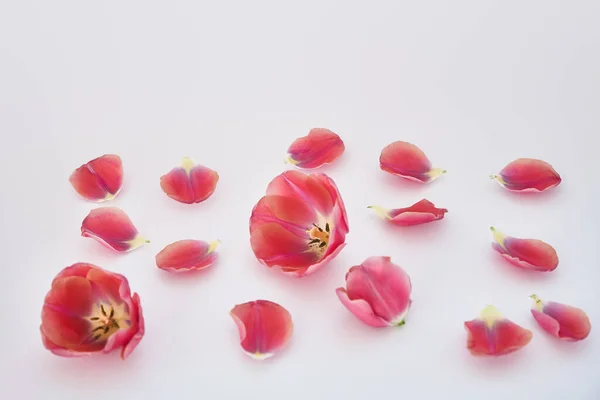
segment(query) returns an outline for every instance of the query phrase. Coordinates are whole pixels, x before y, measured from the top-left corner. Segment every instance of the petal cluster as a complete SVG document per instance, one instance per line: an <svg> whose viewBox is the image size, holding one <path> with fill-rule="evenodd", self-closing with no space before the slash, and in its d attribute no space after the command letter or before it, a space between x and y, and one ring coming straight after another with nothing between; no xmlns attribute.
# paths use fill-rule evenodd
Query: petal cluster
<svg viewBox="0 0 600 400"><path fill-rule="evenodd" d="M149 242L139 234L137 230L125 212L118 208L114 207L101 207L91 211L82 222L81 231L82 236L94 239L106 247L118 252L127 252L137 248L144 244Z"/></svg>
<svg viewBox="0 0 600 400"><path fill-rule="evenodd" d="M123 181L123 168L121 159L118 155L108 154L92 160L76 169L69 178L69 181L78 194L86 199L99 202L106 201L114 198L121 189Z"/></svg>
<svg viewBox="0 0 600 400"><path fill-rule="evenodd" d="M534 301L531 311L534 318L543 329L555 337L566 340L575 341L583 340L589 336L591 329L591 323L586 313L581 309L576 307L554 302L546 302L535 295L531 296Z"/></svg>
<svg viewBox="0 0 600 400"><path fill-rule="evenodd" d="M446 172L446 171L439 168L432 168L432 164L422 150L410 143L402 141L397 141L388 145L382 150L379 161L382 170L409 180L423 183L427 183L432 181Z"/></svg>
<svg viewBox="0 0 600 400"><path fill-rule="evenodd" d="M218 173L211 169L201 165L196 165L190 158L184 157L180 167L173 168L170 172L160 178L160 185L165 194L176 201L187 204L199 203L209 198L215 190L219 179Z"/></svg>
<svg viewBox="0 0 600 400"><path fill-rule="evenodd" d="M431 202L425 199L424 199L409 207L396 209L388 209L378 206L369 206L368 208L374 209L379 216L384 219L395 225L402 226L410 226L422 224L438 220L443 219L448 210L444 208L438 208Z"/></svg>
<svg viewBox="0 0 600 400"><path fill-rule="evenodd" d="M540 160L527 158L521 158L511 162L506 166L496 175L490 176L495 179L505 188L511 191L520 192L539 192L547 190L560 184L561 182L561 177L553 168L550 164Z"/></svg>
<svg viewBox="0 0 600 400"><path fill-rule="evenodd" d="M187 239L175 242L168 245L156 255L156 263L158 268L171 272L184 272L194 270L200 270L208 267L216 261L217 257L216 249L221 241L209 243L203 241Z"/></svg>
<svg viewBox="0 0 600 400"><path fill-rule="evenodd" d="M315 128L310 130L309 135L296 139L288 149L287 161L299 168L317 168L325 164L332 163L343 154L345 147L343 141L338 135L331 131L323 128Z"/></svg>
<svg viewBox="0 0 600 400"><path fill-rule="evenodd" d="M540 240L534 239L521 239L507 236L497 230L491 226L494 241L492 244L492 248L502 255L507 261L516 266L526 269L546 272L555 270L557 268L559 261L556 250L548 244Z"/></svg>

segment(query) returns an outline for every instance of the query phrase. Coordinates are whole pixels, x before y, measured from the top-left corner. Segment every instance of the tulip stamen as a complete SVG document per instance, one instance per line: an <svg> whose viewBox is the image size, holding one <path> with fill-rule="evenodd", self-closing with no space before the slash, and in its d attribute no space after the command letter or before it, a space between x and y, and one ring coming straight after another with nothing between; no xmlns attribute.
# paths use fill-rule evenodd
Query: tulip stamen
<svg viewBox="0 0 600 400"><path fill-rule="evenodd" d="M125 305L123 304L117 305L116 307L111 304L99 304L93 314L94 316L87 318L92 323L92 327L90 331L90 340L94 342L102 339L106 339L115 332L121 328L119 322L122 321L128 322L127 318L129 317L125 309Z"/></svg>

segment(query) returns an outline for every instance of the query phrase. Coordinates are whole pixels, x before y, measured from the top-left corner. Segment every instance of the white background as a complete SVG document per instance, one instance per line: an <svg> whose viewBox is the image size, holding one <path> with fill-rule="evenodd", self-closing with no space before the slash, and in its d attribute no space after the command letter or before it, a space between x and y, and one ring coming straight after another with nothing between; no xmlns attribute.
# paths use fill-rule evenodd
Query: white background
<svg viewBox="0 0 600 400"><path fill-rule="evenodd" d="M600 267L598 221L598 172L600 3L596 1L274 1L5 1L0 4L1 264L1 385L3 399L376 399L598 399L600 354ZM249 246L248 221L252 207L263 194L268 182L287 167L282 160L291 141L314 127L326 127L340 134L347 145L342 159L323 170L335 179L346 203L350 225L346 249L321 272L299 281L258 264ZM57 358L42 347L38 329L43 299L56 272L80 260L125 274L141 298L148 332L135 352L124 363L117 355L80 359ZM118 153L124 161L125 187L112 205L123 208L152 243L129 254L116 254L79 235L80 222L95 205L78 198L67 179L77 166L104 153ZM338 301L333 289L343 284L346 270L371 255L390 255L412 278L414 303L404 328L377 330L361 324ZM243 355L229 311L235 304L259 298L277 301L291 311L296 331L288 349L262 364ZM488 302L535 334L530 345L517 353L496 359L474 358L466 351L463 321L474 318ZM561 261L557 271L547 274L529 273L512 268L490 249L490 224L514 236L540 238L556 246ZM595 328L587 341L562 343L541 332L529 312L531 294L585 308ZM158 180L186 155L220 173L216 193L205 203L190 206L177 203L163 195ZM538 157L551 163L564 178L558 189L539 195L521 196L508 193L487 177L517 157ZM210 270L190 276L174 276L156 269L154 257L166 244L183 238L222 239L221 260ZM380 149L396 139L420 145L435 165L449 173L428 186L406 183L378 169ZM443 221L409 229L391 229L366 206L405 207L423 198L450 210Z"/></svg>

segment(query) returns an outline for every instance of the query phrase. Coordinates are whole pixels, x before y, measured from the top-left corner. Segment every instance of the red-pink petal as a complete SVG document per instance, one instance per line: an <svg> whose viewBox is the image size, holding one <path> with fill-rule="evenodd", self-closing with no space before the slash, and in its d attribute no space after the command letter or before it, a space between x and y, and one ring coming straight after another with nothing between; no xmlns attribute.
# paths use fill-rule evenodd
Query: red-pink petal
<svg viewBox="0 0 600 400"><path fill-rule="evenodd" d="M360 299L351 300L348 296L346 289L341 287L336 289L336 293L341 302L347 309L364 323L370 326L378 328L381 327L387 327L391 325L388 322L375 314L373 310L367 301Z"/></svg>
<svg viewBox="0 0 600 400"><path fill-rule="evenodd" d="M288 149L288 161L297 167L302 168L317 168L325 164L331 163L341 156L345 149L344 143L338 135L327 129L319 128L315 128L310 130L309 135L296 139Z"/></svg>
<svg viewBox="0 0 600 400"><path fill-rule="evenodd" d="M291 337L293 332L293 325L290 313L284 308L278 304L264 300L259 300L237 305L229 312L238 328L240 337L240 343L244 351L253 358L260 359L264 359L272 356L286 345Z"/></svg>
<svg viewBox="0 0 600 400"><path fill-rule="evenodd" d="M532 332L501 316L498 310L492 306L487 306L482 312L479 318L463 323L468 333L467 346L472 355L497 356L508 354L518 350L529 344L532 338Z"/></svg>
<svg viewBox="0 0 600 400"><path fill-rule="evenodd" d="M531 309L532 314L538 323L545 331L558 338L566 340L575 341L583 340L589 336L591 329L591 324L587 315L582 309L564 304L553 302L544 302L535 295L531 295L534 300L534 304Z"/></svg>
<svg viewBox="0 0 600 400"><path fill-rule="evenodd" d="M101 207L91 211L82 223L81 230L82 237L89 237L94 239L105 246L118 252L125 252L130 251L144 244L149 242L141 236L127 215L121 209L113 207Z"/></svg>
<svg viewBox="0 0 600 400"><path fill-rule="evenodd" d="M492 248L501 254L507 261L516 266L527 269L546 272L555 270L557 268L559 261L556 251L552 246L540 240L534 239L521 239L507 236L498 231L494 227L490 227L493 233L494 241Z"/></svg>
<svg viewBox="0 0 600 400"><path fill-rule="evenodd" d="M182 166L174 168L168 173L160 178L161 189L170 197L175 200L185 204L199 203L209 198L215 190L219 179L218 173L211 169L201 165L195 165L193 161L187 157L182 160Z"/></svg>
<svg viewBox="0 0 600 400"><path fill-rule="evenodd" d="M443 219L448 210L443 208L436 208L434 204L427 200L423 199L409 207L389 210L378 206L370 206L367 208L373 208L381 218L388 220L391 223L400 226L410 226L422 224L438 220Z"/></svg>
<svg viewBox="0 0 600 400"><path fill-rule="evenodd" d="M220 242L216 241L209 244L203 241L202 240L181 240L168 245L156 255L156 263L159 268L171 272L182 272L207 268L215 262L217 258L216 248Z"/></svg>
<svg viewBox="0 0 600 400"><path fill-rule="evenodd" d="M325 174L313 174L307 175L298 171L287 171L274 178L268 185L266 195L277 195L289 197L293 197L304 202L310 207L324 215L327 215L331 213L337 199L333 198L329 190L318 177Z"/></svg>
<svg viewBox="0 0 600 400"><path fill-rule="evenodd" d="M500 171L498 175L493 175L492 178L496 179L502 186L511 191L520 192L540 192L556 186L561 183L561 176L553 169L551 165L541 160L525 158L521 158L511 162Z"/></svg>
<svg viewBox="0 0 600 400"><path fill-rule="evenodd" d="M71 175L69 180L75 190L83 197L89 200L101 202L112 199L117 195L121 188L123 181L123 172L122 161L118 155L107 154L92 160L76 169Z"/></svg>
<svg viewBox="0 0 600 400"><path fill-rule="evenodd" d="M380 157L380 168L385 171L413 181L424 183L430 182L447 171L437 168L432 168L431 163L424 153L416 146L410 143L400 141L396 141L386 146L382 151Z"/></svg>

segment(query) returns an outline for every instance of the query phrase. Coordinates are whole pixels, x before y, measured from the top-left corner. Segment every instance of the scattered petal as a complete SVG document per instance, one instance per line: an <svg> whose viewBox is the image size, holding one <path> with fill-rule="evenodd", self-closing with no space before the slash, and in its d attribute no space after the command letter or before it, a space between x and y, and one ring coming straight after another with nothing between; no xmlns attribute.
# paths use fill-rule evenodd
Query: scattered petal
<svg viewBox="0 0 600 400"><path fill-rule="evenodd" d="M208 267L216 261L217 257L216 249L220 243L218 240L211 243L198 240L181 240L168 245L156 255L156 263L159 268L171 272L183 272L193 270L200 270Z"/></svg>
<svg viewBox="0 0 600 400"><path fill-rule="evenodd" d="M121 189L123 181L123 172L122 161L118 155L107 154L92 160L76 169L69 178L69 181L78 194L86 199L94 201L101 202L113 199Z"/></svg>
<svg viewBox="0 0 600 400"><path fill-rule="evenodd" d="M187 204L198 203L202 202L209 198L215 190L219 179L219 176L217 172L201 165L195 165L193 161L189 158L185 157L182 161L182 165L173 169L168 173L160 178L161 189L171 198L179 202Z"/></svg>
<svg viewBox="0 0 600 400"><path fill-rule="evenodd" d="M78 357L110 352L116 349L121 349L121 356L124 360L133 350L141 340L144 334L144 321L138 293L131 294L127 279L123 276L86 263L78 263L64 269L56 276L46 297L42 311L42 323L40 327L43 345L54 354L65 357Z"/></svg>
<svg viewBox="0 0 600 400"><path fill-rule="evenodd" d="M81 235L84 237L90 237L107 247L118 252L126 252L137 248L149 241L141 236L125 212L118 208L114 207L103 207L91 210L87 217L83 220L81 228Z"/></svg>
<svg viewBox="0 0 600 400"><path fill-rule="evenodd" d="M545 302L535 295L530 295L534 302L531 311L533 316L541 327L550 334L558 338L571 341L577 341L585 339L589 336L591 329L591 324L587 315L582 309L554 302Z"/></svg>
<svg viewBox="0 0 600 400"><path fill-rule="evenodd" d="M243 349L247 354L256 359L265 359L271 357L285 346L289 341L293 332L293 325L290 313L284 308L278 304L264 300L259 300L237 305L229 312L238 328L240 339L240 343Z"/></svg>
<svg viewBox="0 0 600 400"><path fill-rule="evenodd" d="M561 178L551 165L541 160L525 158L520 158L510 163L500 171L498 175L492 175L491 178L495 179L505 188L511 191L520 192L541 192L561 184Z"/></svg>
<svg viewBox="0 0 600 400"><path fill-rule="evenodd" d="M299 168L317 168L325 164L331 163L341 156L345 149L344 143L338 135L327 129L319 128L310 129L309 135L296 139L288 149L287 161Z"/></svg>
<svg viewBox="0 0 600 400"><path fill-rule="evenodd" d="M400 226L410 226L422 224L438 220L443 219L448 210L443 208L436 208L434 204L427 200L423 199L409 207L396 209L388 209L378 206L369 206L368 208L374 209L381 218L387 220L391 223Z"/></svg>
<svg viewBox="0 0 600 400"><path fill-rule="evenodd" d="M380 157L380 168L385 171L402 177L409 180L424 183L429 183L447 171L438 168L432 168L431 163L424 153L416 146L410 143L400 141L396 141L386 146L382 151Z"/></svg>
<svg viewBox="0 0 600 400"><path fill-rule="evenodd" d="M467 348L473 355L496 356L504 355L518 350L527 345L532 340L532 332L503 317L497 309L493 306L488 305L482 311L479 318L463 323L468 333Z"/></svg>
<svg viewBox="0 0 600 400"><path fill-rule="evenodd" d="M552 246L540 240L534 239L521 239L507 236L491 227L493 234L494 241L492 244L492 248L502 255L508 261L514 265L525 269L548 272L556 269L558 265L559 261L556 251Z"/></svg>
<svg viewBox="0 0 600 400"><path fill-rule="evenodd" d="M376 327L399 326L404 325L406 316L412 303L410 296L412 288L409 276L402 268L392 263L390 257L370 257L360 265L352 267L346 275L346 288L341 287L336 289L336 293L344 306L365 324Z"/></svg>

